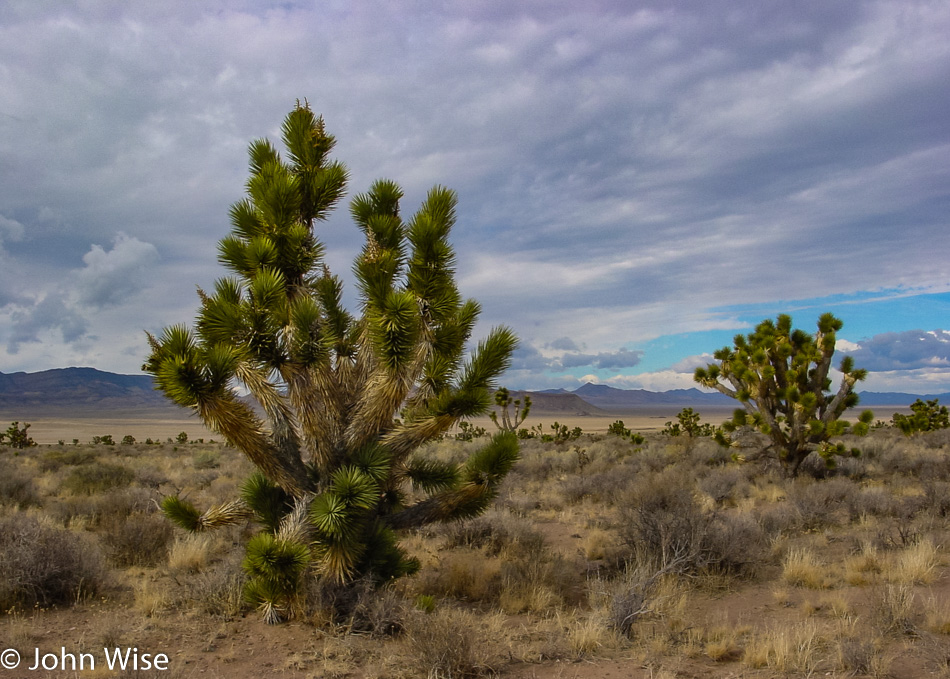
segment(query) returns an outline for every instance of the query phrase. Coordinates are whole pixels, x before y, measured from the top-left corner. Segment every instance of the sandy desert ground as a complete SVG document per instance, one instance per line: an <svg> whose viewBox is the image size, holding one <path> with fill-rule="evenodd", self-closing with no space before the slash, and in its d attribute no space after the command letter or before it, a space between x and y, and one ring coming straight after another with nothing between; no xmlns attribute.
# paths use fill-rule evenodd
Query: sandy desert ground
<svg viewBox="0 0 950 679"><path fill-rule="evenodd" d="M518 679L856 677L950 677L950 442L946 431L909 439L887 427L858 442L866 452L826 478L786 479L769 460L732 459L709 439L672 438L655 431L675 415L672 410L617 417L648 436L641 446L595 431L615 418L560 418L590 433L564 445L525 440L521 458L485 518L409 533L403 544L424 563L420 574L404 580L387 596L371 597L350 619L331 619L319 596L309 600L294 621L269 627L240 601L242 545L255 526L236 527L196 538L177 533L157 511L156 500L177 491L204 507L231 498L251 467L237 452L205 436L205 443L110 446L68 443L88 435L136 436L127 418L63 418L37 428L37 434L67 440L17 452L0 448L6 468L0 483L0 594L6 597L0 620L0 648L17 650L29 666L36 650L93 652L100 663L95 671L38 670L21 676L64 677L294 677L298 679L399 679L498 676ZM640 549L653 518L686 540L703 539L695 564L652 582L653 557ZM58 557L67 559L54 582L78 563L90 569L66 597L29 599L49 583L13 596L14 574ZM104 671L101 650L108 645L169 655L169 670ZM138 421L142 436L162 440L187 428L188 418ZM448 439L430 447L425 454L448 460L462 459L480 444ZM641 594L644 601L629 627L618 616ZM189 435L196 442L204 431L196 426Z"/></svg>

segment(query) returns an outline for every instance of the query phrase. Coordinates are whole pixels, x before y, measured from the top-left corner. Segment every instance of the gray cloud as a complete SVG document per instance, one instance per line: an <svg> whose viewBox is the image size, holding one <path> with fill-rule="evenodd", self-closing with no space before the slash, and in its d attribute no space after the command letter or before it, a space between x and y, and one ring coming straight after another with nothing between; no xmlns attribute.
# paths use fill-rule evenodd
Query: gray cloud
<svg viewBox="0 0 950 679"><path fill-rule="evenodd" d="M923 369L950 369L950 332L938 329L933 331L916 330L901 332L892 332L879 334L858 343L858 349L841 352L853 357L857 367L873 371L909 371Z"/></svg>
<svg viewBox="0 0 950 679"><path fill-rule="evenodd" d="M107 252L100 245L95 245L83 256L84 268L77 273L79 299L80 303L96 308L117 305L128 301L132 295L143 288L148 281L145 274L147 269L156 263L158 252L154 245L141 241L120 232L115 239L113 249Z"/></svg>
<svg viewBox="0 0 950 679"><path fill-rule="evenodd" d="M562 355L559 362L562 368L569 368L589 366L595 369L617 369L633 367L639 364L643 355L643 351L632 351L625 348L621 348L615 352L603 352L595 354L573 353L566 353Z"/></svg>
<svg viewBox="0 0 950 679"><path fill-rule="evenodd" d="M51 343L41 360L113 360L105 349L78 357L38 331L44 314L30 312L36 300L58 300L80 318L91 308L110 311L99 334L130 348L104 369L137 370L131 332L190 319L196 305L194 286L208 287L218 274L214 246L227 231L227 208L244 190L247 142L259 136L277 137L281 119L297 97L307 97L339 139L337 154L352 170L351 194L384 175L403 183L410 213L432 183L446 184L460 192L460 214L455 236L462 293L481 300L484 324L507 323L538 353L518 355L525 372L580 367L620 369L637 366L638 352L612 350L667 333L700 331L727 323L721 307L895 288L947 290L950 123L943 94L950 77L950 7L938 0L886 0L858 5L738 2L680 3L599 1L451 4L438 8L413 0L319 6L246 0L68 5L11 0L0 7L0 321L19 319L20 336ZM334 271L346 276L359 239L342 208L321 230ZM10 361L25 369L50 368L26 360ZM127 240L100 249L119 232Z"/></svg>
<svg viewBox="0 0 950 679"><path fill-rule="evenodd" d="M580 351L580 349L574 341L568 337L561 337L545 345L548 348L556 350L573 351Z"/></svg>
<svg viewBox="0 0 950 679"><path fill-rule="evenodd" d="M58 330L64 344L70 344L79 340L85 336L89 325L87 320L73 309L61 295L48 295L30 308L16 310L11 315L10 331L7 340L7 351L12 354L17 354L23 343L40 342L44 332Z"/></svg>

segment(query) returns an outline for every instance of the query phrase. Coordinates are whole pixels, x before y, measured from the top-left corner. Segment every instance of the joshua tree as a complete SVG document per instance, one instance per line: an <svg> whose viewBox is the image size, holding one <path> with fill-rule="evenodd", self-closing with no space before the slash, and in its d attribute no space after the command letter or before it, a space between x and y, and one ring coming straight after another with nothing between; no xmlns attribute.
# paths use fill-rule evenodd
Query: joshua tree
<svg viewBox="0 0 950 679"><path fill-rule="evenodd" d="M908 415L893 413L892 422L907 436L927 431L933 431L950 427L950 412L946 406L941 406L938 399L929 400L925 402L918 398L910 407L912 414Z"/></svg>
<svg viewBox="0 0 950 679"><path fill-rule="evenodd" d="M19 420L11 423L10 427L4 432L0 432L0 444L3 444L4 439L8 439L10 446L17 449L22 449L35 446L37 445L33 439L28 435L27 431L32 424L26 423L21 427L19 425Z"/></svg>
<svg viewBox="0 0 950 679"><path fill-rule="evenodd" d="M282 124L285 158L265 139L251 143L247 197L231 207L232 232L219 243L219 259L233 274L216 282L213 293L199 292L201 304L194 330L176 324L149 338L152 350L144 369L155 377L158 388L178 404L193 409L206 425L244 453L259 471L244 484L241 499L202 512L178 496L164 499L164 512L178 524L195 531L253 518L264 528L249 542L244 566L251 579L246 594L272 623L291 613L300 579L309 575L344 584L366 577L379 584L416 570L419 564L398 546L396 530L474 516L486 509L517 456L517 438L501 432L460 467L414 455L421 445L438 438L461 418L483 414L489 407L495 378L506 369L517 340L507 328L494 328L465 361L464 352L480 309L475 301L462 299L454 281L454 254L448 238L455 219L456 195L446 188L433 187L419 211L406 223L400 216L401 189L382 179L352 201L350 213L366 239L353 267L359 290L359 315L352 315L342 306L342 282L323 264L323 247L314 230L342 197L348 176L343 165L328 158L335 141L307 105L298 104ZM237 387L257 402L252 406Z"/></svg>
<svg viewBox="0 0 950 679"><path fill-rule="evenodd" d="M501 431L516 432L529 414L532 403L530 396L525 393L523 404L521 399L513 399L507 388L501 387L495 392L494 401L501 414L501 421L499 422L498 413L493 410L489 414L490 419ZM508 412L511 405L515 406L513 416Z"/></svg>
<svg viewBox="0 0 950 679"><path fill-rule="evenodd" d="M855 382L865 379L866 371L854 369L852 357L845 357L838 368L843 376L838 390L832 394L829 375L836 339L835 334L844 324L828 312L820 317L815 335L792 328L792 319L786 315L780 315L775 323L768 319L762 322L748 336L736 335L733 347L726 347L713 354L718 363L695 370L695 381L740 401L746 409L736 410L732 419L722 425L726 433L749 424L770 437L772 447L789 475L796 475L802 462L813 451L817 450L829 467L833 467L837 455L859 455L858 449L847 450L842 443L832 444L829 440L850 430L856 434L865 434L874 414L864 411L854 426L840 419L845 410L858 404L858 396L854 391ZM724 444L732 442L724 432L717 437Z"/></svg>

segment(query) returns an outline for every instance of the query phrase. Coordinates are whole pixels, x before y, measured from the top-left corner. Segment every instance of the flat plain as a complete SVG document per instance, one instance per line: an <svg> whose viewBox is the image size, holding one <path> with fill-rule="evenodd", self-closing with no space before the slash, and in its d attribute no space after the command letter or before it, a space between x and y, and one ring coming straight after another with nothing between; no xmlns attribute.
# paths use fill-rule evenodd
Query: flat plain
<svg viewBox="0 0 950 679"><path fill-rule="evenodd" d="M562 445L530 438L522 442L522 456L488 514L475 520L407 533L403 545L422 560L421 572L381 591L358 593L344 613L326 589L306 588L291 621L270 627L242 602L242 543L257 529L252 523L192 536L173 529L156 508L161 496L178 493L203 508L233 498L252 467L237 453L188 418L143 419L132 428L127 418L56 418L30 428L44 442L24 451L0 447L5 473L0 481L0 638L31 664L36 653L88 652L99 662L94 671L51 670L35 676L387 678L501 676L528 679L825 676L913 677L950 675L950 581L946 551L950 538L950 429L908 438L890 427L875 428L867 438L848 440L864 452L828 472L813 464L801 478L789 479L753 442L740 450L725 450L707 438L672 437L659 430L676 415L673 409L607 418L557 418L586 433ZM169 670L105 671L101 650L129 647L169 657ZM447 438L422 451L442 460L463 460L479 442ZM614 418L646 436L641 444L604 433ZM524 424L547 429L555 418L539 412ZM117 445L91 445L89 436L111 434ZM175 440L192 423L187 444ZM118 443L127 433L136 437L134 445Z"/></svg>

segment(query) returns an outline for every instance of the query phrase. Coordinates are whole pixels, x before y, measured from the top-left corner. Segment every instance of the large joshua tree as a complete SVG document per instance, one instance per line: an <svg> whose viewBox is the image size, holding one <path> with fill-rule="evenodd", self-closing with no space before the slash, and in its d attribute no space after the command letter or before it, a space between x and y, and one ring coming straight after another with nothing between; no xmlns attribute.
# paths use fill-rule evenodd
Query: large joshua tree
<svg viewBox="0 0 950 679"><path fill-rule="evenodd" d="M819 318L815 335L792 327L792 318L787 315L779 315L776 322L765 319L748 336L736 335L733 347L724 347L713 355L718 362L695 370L695 381L736 399L745 406L736 410L732 419L723 425L724 432L716 437L724 444L732 443L727 434L743 426L750 426L769 436L772 448L788 474L794 476L807 456L817 450L828 467L833 467L837 456L858 455L858 449L848 449L840 442L832 443L831 439L849 431L864 435L874 414L864 411L854 426L841 418L845 410L859 404L854 384L866 377L866 370L855 369L852 357L844 357L840 364L841 382L836 391L832 391L832 381L829 376L836 342L836 333L844 324L829 312Z"/></svg>
<svg viewBox="0 0 950 679"><path fill-rule="evenodd" d="M365 577L380 583L414 571L419 564L399 547L396 531L429 523L472 517L485 510L519 453L514 434L500 433L461 466L416 456L421 445L439 437L460 419L487 411L496 377L506 369L517 340L507 328L494 328L465 361L465 352L480 306L461 297L454 281L454 254L448 238L455 219L456 195L444 187L433 187L418 212L406 222L400 216L401 189L384 179L353 199L350 212L366 241L352 268L359 288L359 315L352 315L342 306L342 282L327 269L315 228L343 196L348 174L343 165L328 158L335 141L307 105L298 104L282 124L285 158L265 139L251 143L247 197L231 207L232 231L219 244L219 260L233 275L217 280L213 293L198 291L201 303L194 330L177 324L150 338L151 353L144 367L167 397L197 413L206 425L244 453L259 470L244 484L240 499L201 511L177 496L164 499L163 508L172 521L194 531L255 518L263 529L248 543L244 566L250 578L246 594L273 623L291 614L301 577L310 575L346 584Z"/></svg>

